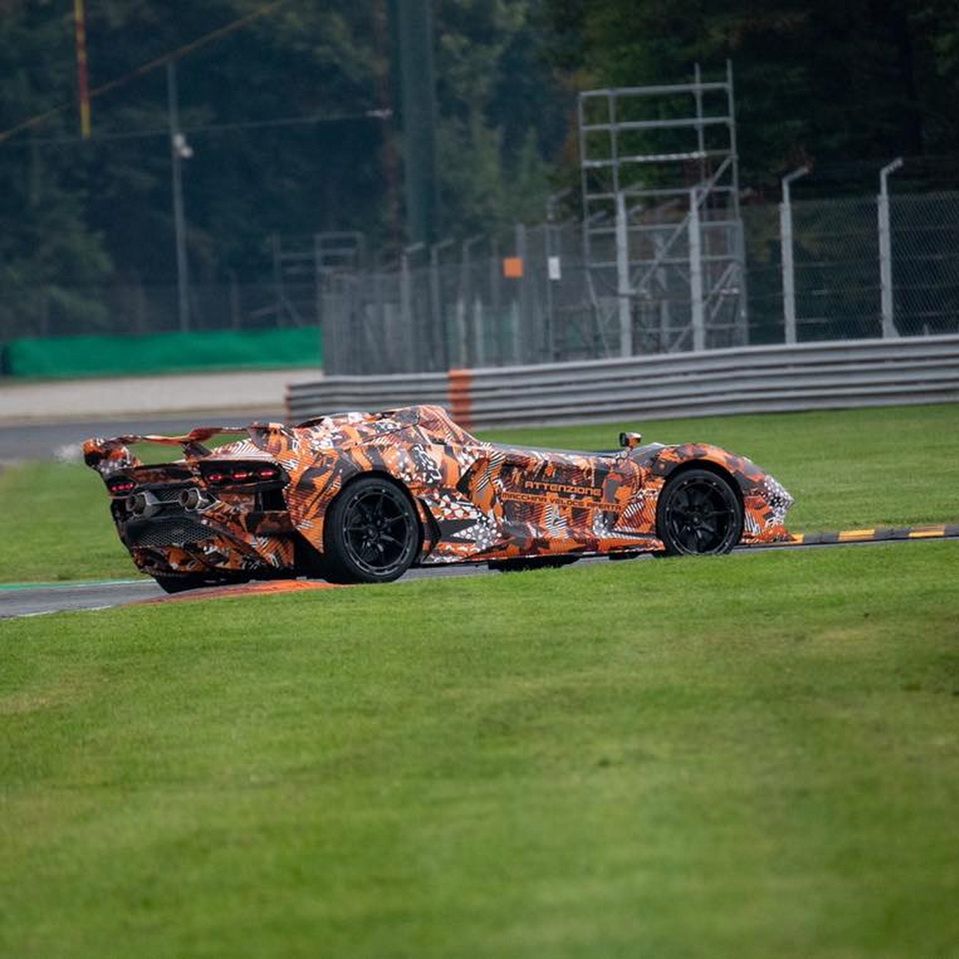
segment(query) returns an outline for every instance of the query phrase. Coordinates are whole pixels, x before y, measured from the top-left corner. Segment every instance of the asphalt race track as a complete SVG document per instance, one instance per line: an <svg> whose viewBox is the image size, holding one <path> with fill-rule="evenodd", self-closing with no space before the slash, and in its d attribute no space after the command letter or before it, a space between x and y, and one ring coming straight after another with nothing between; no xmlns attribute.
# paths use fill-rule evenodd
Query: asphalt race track
<svg viewBox="0 0 959 959"><path fill-rule="evenodd" d="M0 620L65 611L105 609L132 603L155 600L165 602L225 595L241 595L258 591L268 592L283 591L284 586L291 589L330 586L319 581L312 584L302 580L265 582L221 588L200 589L169 597L152 579L143 578L128 580L27 585L12 588L0 586ZM428 569L412 569L403 578L403 582L424 578L451 577L485 574L489 572L485 566L463 565Z"/></svg>
<svg viewBox="0 0 959 959"><path fill-rule="evenodd" d="M169 596L150 579L99 582L26 585L19 587L0 587L0 620L68 611L104 609L142 602L162 603L230 596L340 588L320 581L282 580L196 590ZM886 542L910 542L959 538L959 525L889 529L887 530L851 530L832 533L798 534L793 542L757 547L739 547L733 552L739 556L773 549L794 551L842 546L863 546ZM411 569L398 583L427 579L487 575L491 572L484 564ZM606 557L585 557L576 566L609 561ZM652 555L639 555L631 562L653 560Z"/></svg>

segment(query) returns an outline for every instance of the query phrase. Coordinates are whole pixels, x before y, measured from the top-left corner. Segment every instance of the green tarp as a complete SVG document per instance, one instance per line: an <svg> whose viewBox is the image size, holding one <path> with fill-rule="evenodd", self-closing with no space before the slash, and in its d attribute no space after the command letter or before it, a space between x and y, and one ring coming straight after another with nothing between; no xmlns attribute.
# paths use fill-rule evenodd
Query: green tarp
<svg viewBox="0 0 959 959"><path fill-rule="evenodd" d="M108 376L198 370L319 366L322 362L321 336L317 327L252 331L217 331L139 335L89 336L13 340L4 347L4 372L18 377L57 377Z"/></svg>

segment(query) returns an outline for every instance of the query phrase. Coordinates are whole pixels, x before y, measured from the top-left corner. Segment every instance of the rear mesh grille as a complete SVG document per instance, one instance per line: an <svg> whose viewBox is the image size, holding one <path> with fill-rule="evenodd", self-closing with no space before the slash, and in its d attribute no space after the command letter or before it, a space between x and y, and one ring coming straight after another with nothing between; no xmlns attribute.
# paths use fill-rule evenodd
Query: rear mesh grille
<svg viewBox="0 0 959 959"><path fill-rule="evenodd" d="M186 487L182 485L177 487L157 487L150 490L157 500L163 503L178 503L180 494Z"/></svg>
<svg viewBox="0 0 959 959"><path fill-rule="evenodd" d="M186 516L177 516L159 518L128 525L126 532L130 545L148 547L179 546L211 538L216 535L210 528Z"/></svg>

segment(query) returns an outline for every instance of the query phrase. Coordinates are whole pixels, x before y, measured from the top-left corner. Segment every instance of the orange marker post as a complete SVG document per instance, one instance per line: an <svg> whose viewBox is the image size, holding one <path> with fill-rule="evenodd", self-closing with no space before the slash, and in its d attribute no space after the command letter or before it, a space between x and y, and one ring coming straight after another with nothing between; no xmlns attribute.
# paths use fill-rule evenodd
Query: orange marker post
<svg viewBox="0 0 959 959"><path fill-rule="evenodd" d="M521 279L524 275L524 264L523 257L505 257L502 262L503 266L503 276L508 279Z"/></svg>

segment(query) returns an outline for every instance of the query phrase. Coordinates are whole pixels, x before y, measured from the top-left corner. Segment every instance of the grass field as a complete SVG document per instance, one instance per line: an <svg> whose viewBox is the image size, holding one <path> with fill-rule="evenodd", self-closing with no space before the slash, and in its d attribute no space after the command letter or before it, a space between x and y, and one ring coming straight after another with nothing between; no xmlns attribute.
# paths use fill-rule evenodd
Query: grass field
<svg viewBox="0 0 959 959"><path fill-rule="evenodd" d="M640 561L515 575L54 616L1 624L3 667L0 677L0 955L15 957L438 957L843 957L946 957L959 947L959 646L959 550L955 543L911 543L697 560Z"/></svg>
<svg viewBox="0 0 959 959"><path fill-rule="evenodd" d="M950 405L652 422L640 424L647 438L666 442L707 441L750 456L786 485L798 500L789 521L796 530L820 530L890 524L930 523L959 520L959 405ZM94 472L75 464L30 464L0 473L0 502L18 505L5 514L5 537L11 548L0 549L0 582L43 581L128 577L136 573L110 522L102 483ZM546 428L487 435L491 439L572 448L610 448L621 429L636 429L635 422L588 427Z"/></svg>
<svg viewBox="0 0 959 959"><path fill-rule="evenodd" d="M911 543L712 558L628 562L462 580L438 579L283 596L179 603L0 622L0 957L198 959L202 957L390 959L633 959L959 957L959 543ZM797 495L797 530L959 519L959 407L941 407L668 422L645 430L660 440L704 439L749 454ZM6 515L5 541L23 548L0 550L0 580L130 576L133 567L115 539L99 478L79 466L29 465L0 474L0 502L19 504ZM498 438L571 447L609 447L617 426L519 432Z"/></svg>

